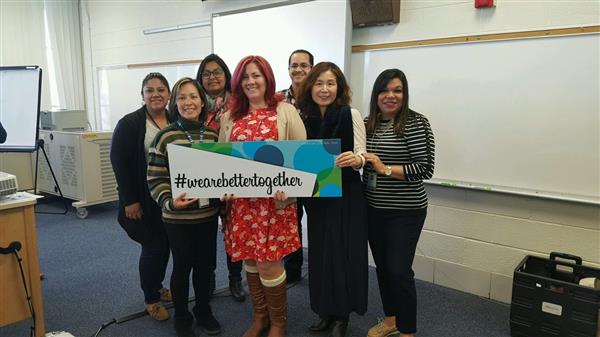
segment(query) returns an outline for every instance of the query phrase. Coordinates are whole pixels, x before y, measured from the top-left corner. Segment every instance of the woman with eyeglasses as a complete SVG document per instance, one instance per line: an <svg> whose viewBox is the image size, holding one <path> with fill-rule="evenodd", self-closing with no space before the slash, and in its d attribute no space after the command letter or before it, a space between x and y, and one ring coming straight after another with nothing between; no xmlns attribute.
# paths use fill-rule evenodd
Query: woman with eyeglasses
<svg viewBox="0 0 600 337"><path fill-rule="evenodd" d="M216 245L217 221L220 208L219 199L209 199L187 198L185 193L173 197L170 183L168 144L180 144L188 146L196 142L216 142L218 138L216 131L204 125L206 118L206 100L204 91L197 81L187 77L181 79L174 85L169 110L175 122L160 131L150 147L147 179L151 195L162 210L162 215L171 248L173 259L173 271L171 277L171 286L175 315L175 330L178 337L196 337L192 323L195 315L197 325L206 334L213 335L221 333L221 326L212 313L209 303L209 290ZM188 309L189 285L190 272L192 275L192 282L196 301L191 315Z"/></svg>
<svg viewBox="0 0 600 337"><path fill-rule="evenodd" d="M144 103L142 107L120 119L113 132L110 158L117 182L119 195L118 221L130 238L141 245L141 253L139 259L139 270L141 287L144 294L146 310L151 318L161 321L169 319L169 314L161 301L171 301L171 292L162 286L169 258L169 243L161 217L161 211L150 195L146 179L147 163L146 159L151 143L156 135L169 124L170 119L166 108L170 98L170 89L167 79L160 73L150 73L143 79L141 93Z"/></svg>
<svg viewBox="0 0 600 337"><path fill-rule="evenodd" d="M345 337L350 313L364 314L367 308L368 260L366 210L366 202L359 172L365 162L362 156L365 151L365 130L362 116L359 111L350 107L350 89L342 72L338 66L330 62L322 62L315 65L309 73L301 88L298 99L298 105L304 120L308 139L341 139L341 153L334 163L341 168L343 190L341 198L312 198L306 202L308 229L309 288L311 309L321 318L308 329L313 332L330 331L330 337Z"/></svg>
<svg viewBox="0 0 600 337"><path fill-rule="evenodd" d="M219 132L221 118L225 111L230 95L230 88L231 74L225 62L216 54L211 54L203 59L198 69L196 78L207 94L206 101L207 109L207 117L205 121L205 125ZM235 301L242 302L246 299L246 294L242 285L242 279L241 275L242 265L242 261L232 262L230 255L226 253L229 276L229 288L231 296ZM209 291L211 296L215 289L215 281L216 255L213 260L213 271L211 281L211 287ZM226 222L222 221L223 225Z"/></svg>
<svg viewBox="0 0 600 337"><path fill-rule="evenodd" d="M374 82L370 102L370 111L366 123L368 153L364 155L368 163L363 173L368 198L369 242L376 267L377 276L385 319L368 330L368 337L383 337L398 333L403 337L412 337L416 332L416 316L417 298L412 265L418 240L422 230L427 213L427 195L422 181L431 178L434 171L434 137L428 119L424 116L410 109L408 83L405 74L397 69L389 69L382 72Z"/></svg>
<svg viewBox="0 0 600 337"><path fill-rule="evenodd" d="M225 234L226 249L235 261L244 260L249 290L254 312L253 323L243 335L245 337L259 337L267 328L269 337L285 337L287 325L287 300L286 273L282 263L283 257L297 250L301 245L297 234L298 226L295 198L287 198L284 192L278 190L272 197L258 198L241 198L233 199L225 194L224 199L230 203ZM232 79L232 95L228 112L223 116L219 140L224 141L258 141L303 140L307 138L302 120L293 106L282 101L282 96L275 94L275 81L273 72L268 62L262 56L247 56L241 60L237 66Z"/></svg>

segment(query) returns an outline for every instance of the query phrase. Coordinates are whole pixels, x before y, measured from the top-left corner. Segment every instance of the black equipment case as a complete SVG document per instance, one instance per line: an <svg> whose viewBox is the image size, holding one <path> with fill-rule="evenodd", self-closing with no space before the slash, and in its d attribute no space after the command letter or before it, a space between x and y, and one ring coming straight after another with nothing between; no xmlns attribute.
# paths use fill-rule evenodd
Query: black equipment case
<svg viewBox="0 0 600 337"><path fill-rule="evenodd" d="M512 337L600 337L600 289L581 286L578 282L583 278L600 278L600 269L583 266L581 257L562 253L552 252L549 259L535 256L526 256L517 267L514 272L510 316L510 328Z"/></svg>

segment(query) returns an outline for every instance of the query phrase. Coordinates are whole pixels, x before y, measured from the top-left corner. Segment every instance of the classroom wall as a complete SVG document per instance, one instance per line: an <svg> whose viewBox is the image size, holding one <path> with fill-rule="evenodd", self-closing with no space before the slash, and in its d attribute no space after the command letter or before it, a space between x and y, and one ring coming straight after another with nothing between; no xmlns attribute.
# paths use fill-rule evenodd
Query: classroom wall
<svg viewBox="0 0 600 337"><path fill-rule="evenodd" d="M509 303L513 268L528 254L545 255L552 251L560 251L580 255L586 263L600 267L600 207L596 206L495 193L438 186L428 186L430 200L429 215L419 244L415 267L417 278ZM100 2L85 0L81 2L84 53L86 65L86 79L93 78L95 67L102 66L193 59L198 59L210 52L210 27L206 27L152 35L142 35L142 29L162 27L208 19L211 12L218 12L262 4L268 2L240 1L172 2L168 3ZM437 1L412 0L402 2L399 25L353 29L353 45L405 41L476 34L531 30L599 24L599 3L595 1L508 1L496 0L496 8L476 10L472 1L441 2ZM354 93L353 104L365 113L366 100L362 96L372 83L362 83L365 53L353 53L351 61L351 82ZM87 80L88 110L96 106L93 81Z"/></svg>
<svg viewBox="0 0 600 337"><path fill-rule="evenodd" d="M481 191L430 185L427 189L430 199L427 221L419 243L414 269L418 278L431 282L504 302L510 303L513 270L525 255L546 255L552 251L561 251L581 256L584 262L596 267L600 266L600 206L589 205ZM510 1L496 0L496 8L478 10L473 7L473 1L438 2L434 1L415 0L401 2L400 24L390 26L353 29L353 45L373 44L483 34L595 25L600 23L599 1ZM352 55L352 81L355 104L365 110L368 98L357 97L356 93L368 92L372 83L362 83L365 53L359 52Z"/></svg>

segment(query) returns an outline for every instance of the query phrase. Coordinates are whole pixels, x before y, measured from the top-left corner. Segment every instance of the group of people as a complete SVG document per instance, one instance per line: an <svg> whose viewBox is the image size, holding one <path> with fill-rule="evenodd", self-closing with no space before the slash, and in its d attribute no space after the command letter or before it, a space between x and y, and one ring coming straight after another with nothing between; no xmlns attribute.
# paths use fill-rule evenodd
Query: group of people
<svg viewBox="0 0 600 337"><path fill-rule="evenodd" d="M114 129L111 157L119 189L119 222L130 237L141 245L139 271L146 309L152 318L165 321L170 316L162 302L173 301L176 336L196 336L193 321L205 334L218 335L222 328L208 304L215 287L216 239L219 217L223 226L230 292L234 300L243 302L247 295L241 283L242 261L253 309L253 319L243 337L257 337L268 332L269 337L285 336L288 322L287 283L301 280L302 252L301 220L306 210L308 229L308 264L310 307L319 318L308 329L312 332L327 332L334 337L345 336L351 312L363 315L367 311L368 273L368 244L373 254L385 318L369 329L368 337L413 336L416 332L416 292L412 265L418 240L426 217L428 201L422 180L432 178L434 167L434 137L427 118L409 108L408 82L403 72L397 69L388 69L379 74L373 86L368 116L364 119L359 111L350 107L351 90L341 69L331 61L314 64L313 54L305 50L296 50L288 57L289 73L292 83L288 90L276 92L274 75L269 63L262 56L247 56L240 61L232 75L220 56L211 54L202 61L195 79L183 77L170 89L167 80L159 73L149 73L142 83L143 107L122 118ZM188 198L185 194L173 195L170 184L167 145L203 142L276 141L278 140L341 139L341 153L335 161L342 174L342 196L338 198L290 198L281 190L266 198L240 198L228 193L219 199ZM162 285L170 252L174 259L169 291ZM190 314L188 307L190 273L196 301Z"/></svg>

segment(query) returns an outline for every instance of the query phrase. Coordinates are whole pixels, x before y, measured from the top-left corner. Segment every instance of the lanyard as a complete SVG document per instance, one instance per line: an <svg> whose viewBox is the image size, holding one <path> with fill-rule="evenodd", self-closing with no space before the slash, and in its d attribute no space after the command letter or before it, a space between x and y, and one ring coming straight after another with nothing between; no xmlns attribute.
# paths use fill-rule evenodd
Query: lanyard
<svg viewBox="0 0 600 337"><path fill-rule="evenodd" d="M161 130L161 128L150 114L146 109L146 114L154 125L155 125L157 129Z"/></svg>
<svg viewBox="0 0 600 337"><path fill-rule="evenodd" d="M177 122L178 127L184 132L189 142L190 143L194 143L193 139L191 135L183 126L180 119L178 119ZM201 126L199 134L199 142L203 142L204 136L204 132L205 130L204 126Z"/></svg>

